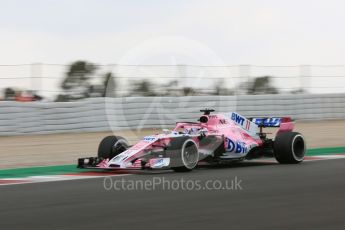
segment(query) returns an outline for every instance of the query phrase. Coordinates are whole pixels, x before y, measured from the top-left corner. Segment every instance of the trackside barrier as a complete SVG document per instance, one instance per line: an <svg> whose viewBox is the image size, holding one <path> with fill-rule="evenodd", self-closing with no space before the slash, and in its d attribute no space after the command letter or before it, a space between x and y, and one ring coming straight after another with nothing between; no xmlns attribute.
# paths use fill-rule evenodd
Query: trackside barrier
<svg viewBox="0 0 345 230"><path fill-rule="evenodd" d="M245 116L281 116L288 115L298 120L345 119L345 94L302 94L298 95L251 95L229 96L201 96L179 97L138 97L116 98L92 98L74 102L28 102L24 103L18 102L0 102L0 136L30 134L68 133L77 132L90 132L116 130L150 128L162 128L174 125L175 122L180 120L195 121L200 114L199 110L206 107L213 108L220 112L227 112L236 111Z"/></svg>

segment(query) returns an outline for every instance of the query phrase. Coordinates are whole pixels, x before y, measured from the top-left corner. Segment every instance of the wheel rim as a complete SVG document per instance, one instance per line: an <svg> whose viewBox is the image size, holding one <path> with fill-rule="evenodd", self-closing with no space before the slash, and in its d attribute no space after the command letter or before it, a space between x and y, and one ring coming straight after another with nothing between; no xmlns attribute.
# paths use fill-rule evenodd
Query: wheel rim
<svg viewBox="0 0 345 230"><path fill-rule="evenodd" d="M116 141L114 145L113 144L112 153L117 155L118 154L128 149L129 144L128 143L126 140L121 139L117 141Z"/></svg>
<svg viewBox="0 0 345 230"><path fill-rule="evenodd" d="M305 153L305 144L304 139L302 135L296 135L293 140L292 145L292 150L294 157L297 161L299 161L303 160Z"/></svg>
<svg viewBox="0 0 345 230"><path fill-rule="evenodd" d="M198 150L196 143L192 140L188 140L183 144L182 151L182 160L185 167L189 169L193 169L197 164L199 155Z"/></svg>

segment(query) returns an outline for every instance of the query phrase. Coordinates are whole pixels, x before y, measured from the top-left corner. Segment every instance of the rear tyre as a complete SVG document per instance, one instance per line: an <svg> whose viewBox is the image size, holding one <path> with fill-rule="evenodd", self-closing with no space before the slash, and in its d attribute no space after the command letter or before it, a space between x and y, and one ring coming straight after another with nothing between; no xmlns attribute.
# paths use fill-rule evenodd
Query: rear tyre
<svg viewBox="0 0 345 230"><path fill-rule="evenodd" d="M107 159L111 159L117 155L128 149L129 145L128 141L124 138L120 136L106 136L100 143L98 149L98 157L100 158Z"/></svg>
<svg viewBox="0 0 345 230"><path fill-rule="evenodd" d="M277 135L275 139L273 147L274 151L274 155L277 161L282 164L296 164L302 162L304 159L305 154L306 150L306 145L304 139L304 138L300 133L296 132L282 132Z"/></svg>
<svg viewBox="0 0 345 230"><path fill-rule="evenodd" d="M177 172L187 172L192 170L197 166L199 159L199 152L198 147L194 140L188 137L184 137L180 138L177 138L172 140L170 144L167 148L167 152L171 155L175 155L177 158L177 162L176 166L172 167L173 170Z"/></svg>

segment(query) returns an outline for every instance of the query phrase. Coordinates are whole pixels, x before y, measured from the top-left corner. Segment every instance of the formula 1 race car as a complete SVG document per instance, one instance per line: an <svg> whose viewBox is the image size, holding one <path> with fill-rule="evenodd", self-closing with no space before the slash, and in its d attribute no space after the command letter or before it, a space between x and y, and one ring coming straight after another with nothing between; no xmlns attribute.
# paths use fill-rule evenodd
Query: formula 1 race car
<svg viewBox="0 0 345 230"><path fill-rule="evenodd" d="M236 161L240 161L264 157L275 157L278 162L284 164L295 164L303 161L306 150L306 145L303 136L297 132L293 132L294 124L290 117L266 117L246 118L237 113L233 112L229 114L210 114L215 111L212 109L199 110L204 113L197 122L177 122L176 126L172 131L164 129L162 134L157 134L145 137L135 145L131 146L125 138L118 136L107 136L100 142L98 150L98 157L82 158L78 159L78 168L114 169L172 169L176 171L189 171L195 168L200 161L219 164ZM262 131L267 127L275 127L279 128L274 138L267 138L267 133Z"/></svg>

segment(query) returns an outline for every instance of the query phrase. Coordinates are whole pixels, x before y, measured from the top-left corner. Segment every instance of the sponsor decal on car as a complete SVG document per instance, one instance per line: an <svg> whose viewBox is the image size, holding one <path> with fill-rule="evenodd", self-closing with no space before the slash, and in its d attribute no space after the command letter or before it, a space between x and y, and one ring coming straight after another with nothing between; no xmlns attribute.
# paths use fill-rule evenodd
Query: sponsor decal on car
<svg viewBox="0 0 345 230"><path fill-rule="evenodd" d="M152 168L160 168L169 166L170 162L170 158L154 158L149 160L149 163Z"/></svg>
<svg viewBox="0 0 345 230"><path fill-rule="evenodd" d="M261 125L265 127L277 127L281 124L282 118L253 118L253 122L257 124L257 125Z"/></svg>
<svg viewBox="0 0 345 230"><path fill-rule="evenodd" d="M242 126L243 126L244 122L246 119L240 115L236 113L232 113L231 118L231 119Z"/></svg>
<svg viewBox="0 0 345 230"><path fill-rule="evenodd" d="M157 140L157 137L151 136L146 136L142 139L147 142L153 142Z"/></svg>
<svg viewBox="0 0 345 230"><path fill-rule="evenodd" d="M227 120L225 119L219 119L219 124L223 125L228 124Z"/></svg>
<svg viewBox="0 0 345 230"><path fill-rule="evenodd" d="M258 131L258 126L253 122L252 122L244 117L234 112L232 113L231 114L231 120L238 124L239 125L245 130L249 132L250 134L254 136L257 135Z"/></svg>
<svg viewBox="0 0 345 230"><path fill-rule="evenodd" d="M226 150L227 152L242 153L247 153L248 149L248 148L244 142L235 142L232 140L228 138L226 138Z"/></svg>

